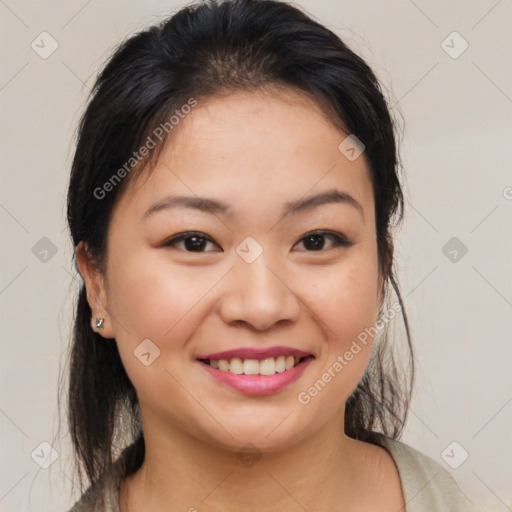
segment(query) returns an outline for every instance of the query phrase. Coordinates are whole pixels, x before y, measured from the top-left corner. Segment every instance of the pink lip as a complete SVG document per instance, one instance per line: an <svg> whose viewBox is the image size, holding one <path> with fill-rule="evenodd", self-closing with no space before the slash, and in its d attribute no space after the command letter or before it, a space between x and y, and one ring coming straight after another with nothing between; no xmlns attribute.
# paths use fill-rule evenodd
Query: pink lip
<svg viewBox="0 0 512 512"><path fill-rule="evenodd" d="M289 347L281 346L277 346L266 349L248 348L241 348L199 356L196 359L206 360L205 359L211 360L230 359L234 358L247 359L263 360L271 357L286 356L292 355L301 358L311 355L313 354Z"/></svg>
<svg viewBox="0 0 512 512"><path fill-rule="evenodd" d="M261 395L277 393L292 383L299 379L313 358L313 357L304 360L289 370L269 376L255 375L234 374L228 371L222 371L214 368L205 363L199 362L203 368L211 374L216 380L233 388L243 393L253 395Z"/></svg>

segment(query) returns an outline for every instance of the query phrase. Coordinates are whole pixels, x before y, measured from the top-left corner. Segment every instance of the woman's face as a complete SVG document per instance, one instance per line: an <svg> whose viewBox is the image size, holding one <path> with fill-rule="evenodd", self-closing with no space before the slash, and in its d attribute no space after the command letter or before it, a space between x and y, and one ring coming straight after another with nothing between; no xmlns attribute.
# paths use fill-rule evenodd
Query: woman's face
<svg viewBox="0 0 512 512"><path fill-rule="evenodd" d="M263 452L286 447L318 431L332 418L342 421L345 402L363 375L371 353L371 337L365 346L356 337L375 323L381 303L372 187L364 155L354 159L351 150L343 152L338 147L348 135L333 127L319 111L292 90L284 95L245 92L202 101L175 127L153 171L131 181L114 209L109 230L105 278L106 334L115 337L124 366L138 394L143 420L164 429L177 429L209 443L237 450L249 440ZM294 350L297 357L310 356L293 369L283 370ZM224 205L218 208L198 208L200 197ZM173 241L173 237L190 231L189 238ZM349 243L338 245L336 236Z"/></svg>

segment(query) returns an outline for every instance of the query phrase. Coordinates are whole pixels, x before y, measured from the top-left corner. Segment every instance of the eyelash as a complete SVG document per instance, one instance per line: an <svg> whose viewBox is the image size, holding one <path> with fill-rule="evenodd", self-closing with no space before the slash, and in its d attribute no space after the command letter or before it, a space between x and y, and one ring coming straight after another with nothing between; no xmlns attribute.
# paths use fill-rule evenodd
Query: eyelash
<svg viewBox="0 0 512 512"><path fill-rule="evenodd" d="M321 236L332 239L335 247L348 247L354 244L342 235L335 232L325 231L320 230L310 232L303 236L299 241L300 242L312 236ZM191 231L182 233L169 239L163 243L163 247L173 247L178 243L190 238L200 238L215 244L213 240L202 232L195 232ZM213 252L211 251L189 251L185 250L185 252L194 254L195 253L199 253ZM313 250L307 251L309 250L303 251L312 253L319 252L324 252L328 249L322 249L317 251Z"/></svg>

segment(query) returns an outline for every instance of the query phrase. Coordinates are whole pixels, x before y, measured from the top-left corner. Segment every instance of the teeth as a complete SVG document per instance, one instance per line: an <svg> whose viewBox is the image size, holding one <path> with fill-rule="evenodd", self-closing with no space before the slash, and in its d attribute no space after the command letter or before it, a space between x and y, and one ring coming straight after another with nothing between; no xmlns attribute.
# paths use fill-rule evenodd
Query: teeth
<svg viewBox="0 0 512 512"><path fill-rule="evenodd" d="M276 372L276 359L274 358L268 358L259 362L259 369L258 373L262 375L274 375Z"/></svg>
<svg viewBox="0 0 512 512"><path fill-rule="evenodd" d="M259 362L258 360L250 359L246 359L243 363L243 373L246 375L255 375L259 374Z"/></svg>
<svg viewBox="0 0 512 512"><path fill-rule="evenodd" d="M230 364L228 370L235 374L241 374L245 373L245 366L243 362L240 358L234 358L229 361L225 361Z"/></svg>
<svg viewBox="0 0 512 512"><path fill-rule="evenodd" d="M260 361L255 359L247 359L233 358L230 360L225 359L217 360L210 360L209 365L214 368L223 371L229 371L234 374L257 375L263 375L267 376L283 372L291 369L299 362L300 358L290 355L288 356L281 356L268 358Z"/></svg>

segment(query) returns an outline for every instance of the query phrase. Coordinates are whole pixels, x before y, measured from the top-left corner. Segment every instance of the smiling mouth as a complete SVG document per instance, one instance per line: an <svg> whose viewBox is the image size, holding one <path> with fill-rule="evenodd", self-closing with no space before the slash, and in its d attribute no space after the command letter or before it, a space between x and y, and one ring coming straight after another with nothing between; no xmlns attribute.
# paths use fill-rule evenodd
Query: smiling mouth
<svg viewBox="0 0 512 512"><path fill-rule="evenodd" d="M299 365L305 361L315 357L311 355L300 357L291 355L285 356L271 357L261 360L236 358L215 360L213 359L198 359L201 363L223 372L227 372L238 375L256 375L269 376L285 372Z"/></svg>

